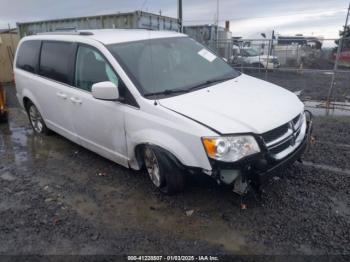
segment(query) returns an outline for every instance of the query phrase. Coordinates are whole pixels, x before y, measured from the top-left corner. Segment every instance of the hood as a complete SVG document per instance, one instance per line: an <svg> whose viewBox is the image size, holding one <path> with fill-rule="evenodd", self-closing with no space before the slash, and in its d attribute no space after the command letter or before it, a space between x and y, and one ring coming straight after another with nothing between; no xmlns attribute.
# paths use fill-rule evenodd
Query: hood
<svg viewBox="0 0 350 262"><path fill-rule="evenodd" d="M261 134L286 123L291 120L303 111L304 105L295 94L276 85L243 74L236 78L213 86L189 93L169 98L159 100L160 105L206 125L222 134L245 133L252 132L257 134Z"/></svg>

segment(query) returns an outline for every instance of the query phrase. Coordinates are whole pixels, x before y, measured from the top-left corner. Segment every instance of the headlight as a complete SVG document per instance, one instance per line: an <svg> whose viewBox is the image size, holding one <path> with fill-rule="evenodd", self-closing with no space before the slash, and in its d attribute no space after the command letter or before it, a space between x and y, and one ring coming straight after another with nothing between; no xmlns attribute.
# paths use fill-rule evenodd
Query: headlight
<svg viewBox="0 0 350 262"><path fill-rule="evenodd" d="M233 162L250 155L260 152L260 149L254 137L247 135L243 136L207 137L202 138L203 143L206 151L209 157L220 161L229 162Z"/></svg>

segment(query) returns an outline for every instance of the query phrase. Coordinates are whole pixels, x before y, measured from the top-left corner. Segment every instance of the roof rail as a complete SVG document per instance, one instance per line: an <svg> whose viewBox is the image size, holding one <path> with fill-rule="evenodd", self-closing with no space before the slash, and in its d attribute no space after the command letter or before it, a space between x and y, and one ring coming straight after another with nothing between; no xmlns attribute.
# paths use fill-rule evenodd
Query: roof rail
<svg viewBox="0 0 350 262"><path fill-rule="evenodd" d="M77 31L76 27L58 27L53 31Z"/></svg>
<svg viewBox="0 0 350 262"><path fill-rule="evenodd" d="M79 35L86 36L93 35L93 33L88 31L52 31L54 32L49 32L37 33L37 35Z"/></svg>

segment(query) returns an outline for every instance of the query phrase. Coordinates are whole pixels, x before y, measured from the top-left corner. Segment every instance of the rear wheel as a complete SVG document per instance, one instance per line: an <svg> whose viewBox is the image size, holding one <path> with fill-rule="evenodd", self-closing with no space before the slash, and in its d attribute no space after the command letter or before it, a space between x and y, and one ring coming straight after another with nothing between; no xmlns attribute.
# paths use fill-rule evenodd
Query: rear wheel
<svg viewBox="0 0 350 262"><path fill-rule="evenodd" d="M181 170L169 154L162 150L156 147L150 146L145 146L143 152L144 163L148 174L153 184L162 192L169 195L172 195L182 191L185 185L185 176L183 170Z"/></svg>
<svg viewBox="0 0 350 262"><path fill-rule="evenodd" d="M46 125L40 113L37 108L32 102L28 102L27 107L27 111L29 120L32 127L35 132L39 134L49 134L49 130Z"/></svg>

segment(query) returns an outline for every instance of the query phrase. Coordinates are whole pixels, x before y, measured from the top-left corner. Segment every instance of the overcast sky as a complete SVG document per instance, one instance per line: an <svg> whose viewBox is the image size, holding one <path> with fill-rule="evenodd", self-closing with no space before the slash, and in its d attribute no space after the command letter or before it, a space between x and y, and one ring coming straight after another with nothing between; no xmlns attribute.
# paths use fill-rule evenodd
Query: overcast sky
<svg viewBox="0 0 350 262"><path fill-rule="evenodd" d="M231 20L231 30L234 36L255 37L262 32L271 32L274 28L277 33L287 35L301 33L305 35L313 35L336 38L345 21L346 11L350 0L243 0L220 0L219 17L222 26L225 20ZM160 9L163 15L176 17L177 13L177 0L24 0L0 0L0 28L6 27L8 22L13 25L17 22L61 18L67 17L84 16L141 10L158 13ZM213 23L216 15L216 0L183 0L184 24L196 24Z"/></svg>

